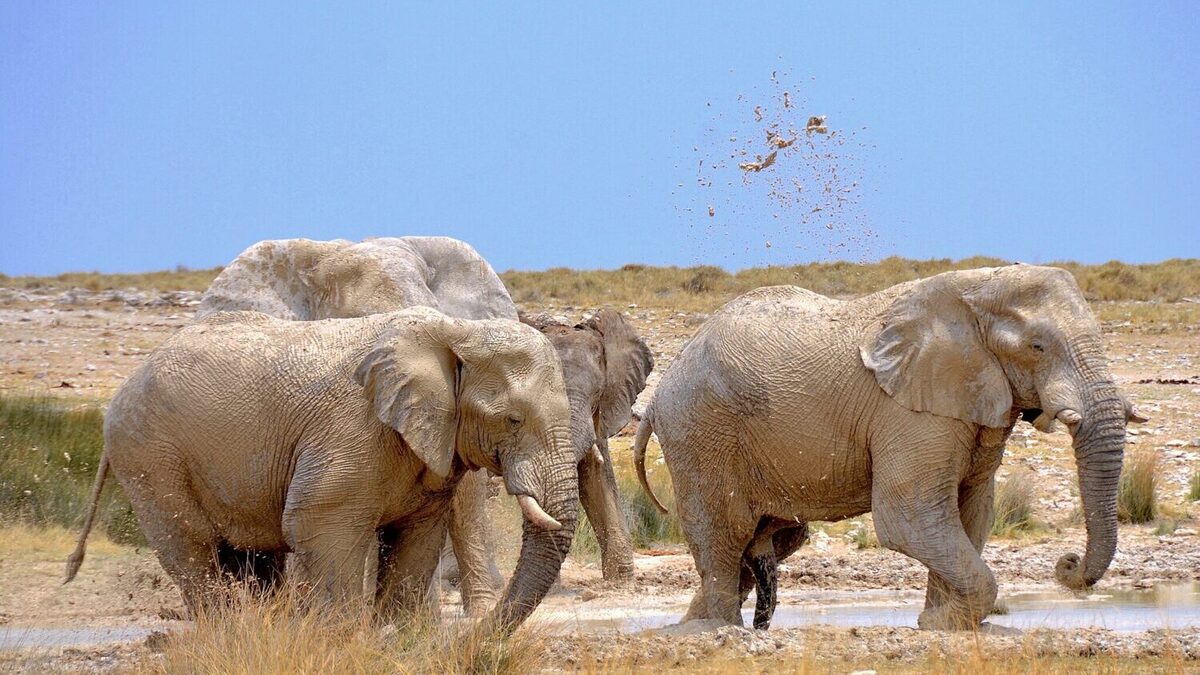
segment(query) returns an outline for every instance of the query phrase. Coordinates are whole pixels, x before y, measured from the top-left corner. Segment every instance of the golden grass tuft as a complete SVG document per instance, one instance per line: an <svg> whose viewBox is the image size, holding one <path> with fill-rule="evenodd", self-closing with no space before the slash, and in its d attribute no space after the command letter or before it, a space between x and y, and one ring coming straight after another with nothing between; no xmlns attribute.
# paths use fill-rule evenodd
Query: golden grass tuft
<svg viewBox="0 0 1200 675"><path fill-rule="evenodd" d="M994 512L992 530L992 535L999 537L1011 537L1021 533L1031 532L1040 529L1043 525L1033 516L1033 508L1036 497L1036 484L1029 471L1013 471L1005 480L996 482L994 501Z"/></svg>
<svg viewBox="0 0 1200 675"><path fill-rule="evenodd" d="M1152 450L1144 450L1127 455L1119 483L1117 499L1117 512L1119 521L1129 523L1146 523L1154 521L1158 515L1158 507L1156 493L1158 466L1158 455Z"/></svg>
<svg viewBox="0 0 1200 675"><path fill-rule="evenodd" d="M543 651L538 626L527 626L508 637L483 632L476 622L439 624L428 618L397 626L381 625L364 616L352 618L338 613L307 608L295 592L285 591L263 600L244 590L237 590L228 603L209 609L196 618L194 628L175 633L160 641L162 657L142 664L142 673L228 673L232 674L291 673L529 673L539 668Z"/></svg>
<svg viewBox="0 0 1200 675"><path fill-rule="evenodd" d="M74 548L80 532L57 526L40 527L24 523L7 523L0 527L0 558L7 562L64 561ZM133 550L115 543L105 537L103 532L93 531L88 539L88 553L90 557L115 555Z"/></svg>

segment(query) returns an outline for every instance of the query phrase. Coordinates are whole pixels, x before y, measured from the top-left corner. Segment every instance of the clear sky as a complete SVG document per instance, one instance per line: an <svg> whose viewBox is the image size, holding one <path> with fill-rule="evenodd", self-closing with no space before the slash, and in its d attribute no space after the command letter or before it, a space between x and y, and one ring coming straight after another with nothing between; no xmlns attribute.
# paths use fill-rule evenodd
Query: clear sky
<svg viewBox="0 0 1200 675"><path fill-rule="evenodd" d="M605 3L602 10L546 4L333 3L322 9L299 3L6 2L0 3L0 273L46 274L72 270L130 271L220 265L260 238L360 238L373 235L446 234L472 242L497 268L614 267L628 262L739 267L843 258L996 256L1036 263L1062 259L1152 261L1200 254L1200 3L846 3L782 4ZM755 105L801 121L822 114L833 136L800 133L810 152L751 175L728 163L704 174L736 144L766 147ZM848 195L846 205L806 217L823 196L819 174L837 170L832 193ZM806 184L790 204L771 200L770 185L795 176ZM793 108L780 105L780 92L789 91Z"/></svg>

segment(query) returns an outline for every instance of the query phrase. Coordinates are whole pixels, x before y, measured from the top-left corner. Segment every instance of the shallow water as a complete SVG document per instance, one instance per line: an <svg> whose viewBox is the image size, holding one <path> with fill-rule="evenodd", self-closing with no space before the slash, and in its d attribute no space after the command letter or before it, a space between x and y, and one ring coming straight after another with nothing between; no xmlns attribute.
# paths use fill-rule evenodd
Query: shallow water
<svg viewBox="0 0 1200 675"><path fill-rule="evenodd" d="M142 640L156 630L152 628L123 626L121 627L84 627L78 628L56 627L0 627L0 650L27 649L56 649L64 647L82 647L106 644L132 642Z"/></svg>
<svg viewBox="0 0 1200 675"><path fill-rule="evenodd" d="M1059 629L1082 628L1104 628L1117 631L1142 631L1154 629L1200 627L1200 583L1160 585L1153 588L1099 592L1077 597L1065 591L1018 592L1000 596L1008 608L1008 614L991 616L986 620L997 625L1022 629L1043 628ZM851 626L917 626L917 617L923 607L924 593L914 591L866 591L853 593L837 592L801 592L781 597L771 627L789 627L813 625ZM675 611L634 615L613 620L590 620L581 616L574 624L580 630L615 629L630 633L677 622L687 609L681 604ZM746 625L751 625L753 616L752 599L742 613Z"/></svg>

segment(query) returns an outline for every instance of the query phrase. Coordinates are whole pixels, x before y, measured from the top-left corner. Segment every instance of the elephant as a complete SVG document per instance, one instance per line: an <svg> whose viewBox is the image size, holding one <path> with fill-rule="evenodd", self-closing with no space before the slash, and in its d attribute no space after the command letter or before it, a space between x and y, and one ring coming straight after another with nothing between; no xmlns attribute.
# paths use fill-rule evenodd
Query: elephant
<svg viewBox="0 0 1200 675"><path fill-rule="evenodd" d="M1100 329L1073 277L1061 268L1016 265L949 272L843 302L794 286L763 287L725 304L700 328L663 377L636 434L633 451L639 478L646 492L645 451L651 432L658 436L673 483L679 517L702 582L684 619L711 619L741 625L740 603L757 575L763 613L773 609L774 562L803 542L802 526L812 520L839 520L871 511L880 544L914 558L928 568L926 600L917 625L927 629L978 629L995 604L997 582L980 555L993 519L994 478L1009 434L1022 416L1044 432L1063 422L1072 436L1088 539L1083 557L1068 552L1057 563L1054 576L1069 589L1093 586L1107 570L1117 546L1116 493L1122 465L1126 423L1145 421L1113 383L1101 342Z"/></svg>
<svg viewBox="0 0 1200 675"><path fill-rule="evenodd" d="M248 248L218 275L204 295L197 315L201 317L216 311L254 309L282 318L300 320L367 315L412 306L429 306L456 317L518 319L518 312L502 281L482 256L466 243L449 237L374 238L359 242L297 239L260 242ZM610 464L602 464L607 439L630 421L632 401L642 389L653 364L648 348L616 312L609 310L574 328L556 325L543 317L536 323L557 348L572 410L571 440L580 461L581 496L586 513L600 537L605 580L625 582L633 578L632 544ZM486 509L487 478L481 471L463 478L454 496L449 531L460 574L464 609L472 615L495 603L502 580L494 561L493 536Z"/></svg>
<svg viewBox="0 0 1200 675"><path fill-rule="evenodd" d="M579 466L580 496L584 510L600 544L603 579L617 583L629 583L634 577L633 546L617 488L607 441L629 423L632 417L632 406L654 365L653 357L649 349L618 311L606 308L598 311L584 321L572 326L546 315L521 316L522 321L540 330L554 345L562 366L571 412L571 438L577 455L582 456Z"/></svg>
<svg viewBox="0 0 1200 675"><path fill-rule="evenodd" d="M554 582L574 534L578 495L576 462L568 433L570 410L555 350L541 333L515 321L453 319L431 308L416 307L362 318L295 322L255 312L220 312L185 327L154 351L118 390L106 415L104 457L95 488L99 491L109 466L127 493L145 535L193 613L212 599L221 571L239 574L237 552L255 552L278 575L280 557L291 552L288 574L326 607L353 609L364 604L363 581L367 556L381 530L384 543L374 604L382 618L420 607L438 564L454 487L468 470L485 468L503 477L507 492L516 496L525 518L522 547L515 574L492 617L499 628L514 629L532 612ZM68 581L82 564L87 526L68 565ZM87 518L90 526L97 505L94 499Z"/></svg>

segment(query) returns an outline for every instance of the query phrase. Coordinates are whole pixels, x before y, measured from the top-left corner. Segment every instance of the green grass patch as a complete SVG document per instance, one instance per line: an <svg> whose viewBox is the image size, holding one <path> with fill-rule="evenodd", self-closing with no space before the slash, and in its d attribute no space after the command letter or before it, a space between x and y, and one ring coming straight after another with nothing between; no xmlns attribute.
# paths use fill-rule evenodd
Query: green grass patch
<svg viewBox="0 0 1200 675"><path fill-rule="evenodd" d="M0 397L0 521L43 527L58 526L73 529L78 527L84 515L103 445L103 412L95 404L75 405L49 397ZM110 476L109 487L102 496L97 525L112 540L121 543L143 543L143 539L128 501Z"/></svg>

